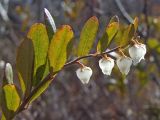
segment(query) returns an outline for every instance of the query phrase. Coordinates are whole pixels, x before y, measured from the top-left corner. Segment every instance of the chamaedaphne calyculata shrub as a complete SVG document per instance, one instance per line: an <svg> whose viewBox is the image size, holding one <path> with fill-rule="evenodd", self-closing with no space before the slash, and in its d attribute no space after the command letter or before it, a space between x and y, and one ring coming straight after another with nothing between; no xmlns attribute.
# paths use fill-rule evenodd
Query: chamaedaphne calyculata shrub
<svg viewBox="0 0 160 120"><path fill-rule="evenodd" d="M136 17L133 22L133 23L129 25L122 31L120 27L119 19L117 16L113 16L109 22L103 34L98 41L98 43L96 46L96 53L90 53L98 33L99 23L98 18L94 16L88 19L84 25L81 31L79 40L78 44L75 44L74 33L70 25L63 25L57 29L52 17L47 9L44 9L44 23L36 23L30 28L26 37L21 43L17 49L16 64L16 70L18 78L20 84L20 88L14 84L12 67L10 63L6 63L3 61L0 62L0 68L4 71L3 77L3 81L2 85L0 89L0 106L2 114L2 120L9 120L13 119L16 115L24 110L45 91L54 79L57 74L66 67L75 64L76 64L80 67L73 73L76 74L78 79L84 84L88 84L91 78L92 74L94 74L91 67L86 65L87 64L83 60L89 58L93 59L98 57L99 61L97 63L103 74L108 76L112 74L112 69L117 66L119 70L122 74L124 76L128 75L132 65L137 65L145 57L146 51L146 46L140 42L140 38L138 37L136 32L138 27L138 20ZM74 59L67 62L69 57L70 57L73 46L73 43L77 47L76 51L74 55ZM115 38L120 31L122 33L118 40L114 41ZM110 48L111 43L116 47ZM124 53L129 52L128 56Z"/></svg>

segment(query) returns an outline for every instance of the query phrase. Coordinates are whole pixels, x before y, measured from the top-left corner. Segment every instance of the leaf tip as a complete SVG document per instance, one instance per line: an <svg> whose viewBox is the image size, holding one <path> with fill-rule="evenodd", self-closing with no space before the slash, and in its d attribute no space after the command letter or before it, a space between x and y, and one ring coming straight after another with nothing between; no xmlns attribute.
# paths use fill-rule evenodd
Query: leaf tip
<svg viewBox="0 0 160 120"><path fill-rule="evenodd" d="M62 25L60 29L66 29L71 32L73 32L73 30L71 26L69 25Z"/></svg>
<svg viewBox="0 0 160 120"><path fill-rule="evenodd" d="M91 16L93 17L89 18L96 22L98 22L98 18L95 16Z"/></svg>

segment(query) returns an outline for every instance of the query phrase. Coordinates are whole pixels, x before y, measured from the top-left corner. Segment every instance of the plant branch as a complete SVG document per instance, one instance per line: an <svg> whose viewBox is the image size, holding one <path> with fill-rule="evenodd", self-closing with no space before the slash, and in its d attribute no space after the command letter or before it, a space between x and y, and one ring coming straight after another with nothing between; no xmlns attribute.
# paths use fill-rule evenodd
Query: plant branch
<svg viewBox="0 0 160 120"><path fill-rule="evenodd" d="M49 81L53 81L53 79L54 79L56 75L59 71L57 71L53 73L50 73L41 81L37 87L35 87L28 97L23 101L16 113L17 113L17 114L26 109L26 107L29 103L31 99L34 95L43 85ZM65 64L64 67L66 67L70 65L74 64L78 61L82 59L91 57L95 57L110 53L118 50L120 47L116 47L108 51L96 54L97 55L93 54L90 54L85 56L79 57L76 59ZM111 56L110 54L109 56Z"/></svg>
<svg viewBox="0 0 160 120"><path fill-rule="evenodd" d="M51 80L51 82L54 78L56 73L54 74L49 73L42 81L43 82L39 82L41 83L36 87L34 89L30 94L22 103L16 113L20 113L22 111L26 109L26 105L28 105L31 99L38 90L46 83Z"/></svg>
<svg viewBox="0 0 160 120"><path fill-rule="evenodd" d="M112 52L116 51L121 47L117 47L112 49L111 50L100 53L96 54L91 54L84 56L76 58L76 59L65 64L64 67L68 66L75 63L80 60L85 58L94 57L100 56L106 54L108 54ZM115 58L113 56L109 55L109 56Z"/></svg>

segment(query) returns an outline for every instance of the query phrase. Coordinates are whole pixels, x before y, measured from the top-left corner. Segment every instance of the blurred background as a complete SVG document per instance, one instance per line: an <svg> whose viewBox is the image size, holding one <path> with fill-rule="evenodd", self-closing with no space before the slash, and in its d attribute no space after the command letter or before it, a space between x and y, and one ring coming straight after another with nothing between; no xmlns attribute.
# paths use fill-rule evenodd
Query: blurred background
<svg viewBox="0 0 160 120"><path fill-rule="evenodd" d="M137 67L133 67L126 79L123 79L119 70L115 67L111 76L104 76L98 66L98 59L91 60L87 65L93 69L93 75L88 85L83 85L78 79L75 73L77 66L71 66L61 71L45 93L26 110L17 116L14 120L93 120L160 120L160 33L160 0L0 0L0 59L11 63L13 66L15 74L15 82L17 81L15 65L16 53L16 48L26 35L29 28L34 22L44 22L44 16L43 9L46 8L49 10L53 17L58 28L65 23L71 25L75 33L75 40L79 41L79 35L83 25L88 18L94 15L99 18L100 24L99 32L96 41L101 36L105 28L111 17L118 15L120 19L121 26L126 26L131 20L131 18L138 17L139 19L139 34L147 46L148 52L146 56L146 60L141 62Z"/></svg>

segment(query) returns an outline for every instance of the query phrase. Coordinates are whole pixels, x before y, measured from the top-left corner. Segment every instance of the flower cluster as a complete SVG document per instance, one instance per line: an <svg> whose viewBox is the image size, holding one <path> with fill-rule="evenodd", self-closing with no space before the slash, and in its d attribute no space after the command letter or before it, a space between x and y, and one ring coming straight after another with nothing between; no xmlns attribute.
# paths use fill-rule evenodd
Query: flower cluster
<svg viewBox="0 0 160 120"><path fill-rule="evenodd" d="M120 56L118 56L117 60L116 58L116 63L119 69L122 74L127 75L129 73L131 65L134 64L132 65L137 65L143 58L144 60L144 57L146 53L146 45L145 45L141 43L140 43L136 40L134 41L133 39L133 43L129 48L129 53L130 57L128 57L125 55L124 54L121 50L119 50ZM106 75L110 75L115 64L114 59L111 59L113 58L106 56L108 55L104 55L99 61L99 66L102 71L102 73ZM83 84L87 84L89 81L92 74L92 69L89 67L83 65L83 66L76 71L77 76L81 81Z"/></svg>

